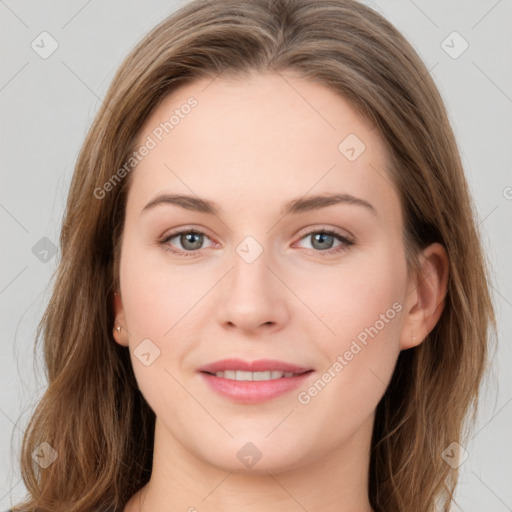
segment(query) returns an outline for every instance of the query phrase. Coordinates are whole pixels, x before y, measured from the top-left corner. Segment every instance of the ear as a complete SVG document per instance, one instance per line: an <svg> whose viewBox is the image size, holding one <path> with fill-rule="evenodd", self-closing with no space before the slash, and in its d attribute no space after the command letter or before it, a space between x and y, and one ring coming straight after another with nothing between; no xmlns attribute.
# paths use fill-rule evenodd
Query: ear
<svg viewBox="0 0 512 512"><path fill-rule="evenodd" d="M440 243L434 243L427 247L421 254L419 258L421 267L419 272L415 272L410 278L407 296L405 300L405 316L400 342L401 351L421 344L437 323L444 309L448 278L449 262L445 248Z"/></svg>
<svg viewBox="0 0 512 512"><path fill-rule="evenodd" d="M126 328L126 324L124 316L124 311L122 302L122 298L119 291L113 293L114 324L113 329L113 337L117 343L123 346L128 346L128 333Z"/></svg>

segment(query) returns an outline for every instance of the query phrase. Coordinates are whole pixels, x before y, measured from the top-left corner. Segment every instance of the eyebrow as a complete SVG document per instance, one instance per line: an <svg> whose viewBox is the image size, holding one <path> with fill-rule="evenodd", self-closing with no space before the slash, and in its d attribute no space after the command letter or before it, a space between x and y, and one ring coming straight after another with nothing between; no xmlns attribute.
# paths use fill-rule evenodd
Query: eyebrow
<svg viewBox="0 0 512 512"><path fill-rule="evenodd" d="M376 215L376 210L372 204L365 200L348 194L326 194L305 197L294 199L286 203L280 213L283 215L292 214L296 214L316 210L338 204L346 204L362 206ZM218 215L220 211L219 207L212 201L192 195L176 194L162 194L151 200L143 209L141 213L148 211L159 205L166 204L175 205L188 210L213 215Z"/></svg>

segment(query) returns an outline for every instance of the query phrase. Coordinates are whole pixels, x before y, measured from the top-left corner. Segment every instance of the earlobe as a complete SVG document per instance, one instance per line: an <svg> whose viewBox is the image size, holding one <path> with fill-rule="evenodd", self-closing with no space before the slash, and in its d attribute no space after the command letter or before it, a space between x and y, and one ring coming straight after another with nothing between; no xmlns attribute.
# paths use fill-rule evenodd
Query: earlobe
<svg viewBox="0 0 512 512"><path fill-rule="evenodd" d="M114 321L113 331L112 329L114 339L117 343L123 346L128 346L128 333L126 328L126 324L124 316L124 311L121 297L119 292L114 292L113 297Z"/></svg>
<svg viewBox="0 0 512 512"><path fill-rule="evenodd" d="M406 303L406 312L407 316L404 321L400 345L402 350L419 345L433 329L439 320L444 308L448 282L449 262L445 248L440 243L434 243L427 247L420 256L421 269L412 279Z"/></svg>

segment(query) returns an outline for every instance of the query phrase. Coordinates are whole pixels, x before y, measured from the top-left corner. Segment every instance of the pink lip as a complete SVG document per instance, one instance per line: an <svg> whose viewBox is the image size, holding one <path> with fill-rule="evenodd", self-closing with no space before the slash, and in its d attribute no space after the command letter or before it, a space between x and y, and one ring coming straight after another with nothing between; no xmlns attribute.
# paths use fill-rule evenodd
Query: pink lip
<svg viewBox="0 0 512 512"><path fill-rule="evenodd" d="M266 401L296 389L313 373L312 369L306 368L276 360L262 360L247 362L237 359L225 359L199 368L200 373L212 390L239 403L258 403ZM224 370L263 371L278 371L299 373L297 375L264 381L238 381L214 376L215 372Z"/></svg>
<svg viewBox="0 0 512 512"><path fill-rule="evenodd" d="M230 359L223 359L210 364L205 365L199 368L198 371L205 372L214 373L218 371L233 370L239 370L255 372L258 371L278 371L298 373L302 373L312 369L310 368L302 367L282 361L265 359L248 362L238 359L232 358Z"/></svg>

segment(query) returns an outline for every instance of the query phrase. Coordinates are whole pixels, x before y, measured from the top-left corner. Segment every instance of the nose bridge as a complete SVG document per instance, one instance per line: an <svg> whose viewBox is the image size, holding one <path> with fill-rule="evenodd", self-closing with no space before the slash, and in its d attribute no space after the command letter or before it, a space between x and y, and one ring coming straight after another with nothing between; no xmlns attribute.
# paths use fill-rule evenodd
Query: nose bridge
<svg viewBox="0 0 512 512"><path fill-rule="evenodd" d="M264 247L251 236L243 240L235 249L235 254L233 258L232 286L237 293L242 292L244 294L253 290L260 295L263 291L272 286L268 283L271 273L268 268L271 257L268 247Z"/></svg>
<svg viewBox="0 0 512 512"><path fill-rule="evenodd" d="M261 243L253 236L246 236L235 248L232 260L232 270L227 278L222 298L221 317L222 322L236 325L241 328L249 330L265 324L278 324L284 321L287 314L285 289L269 268L274 260L270 250Z"/></svg>

